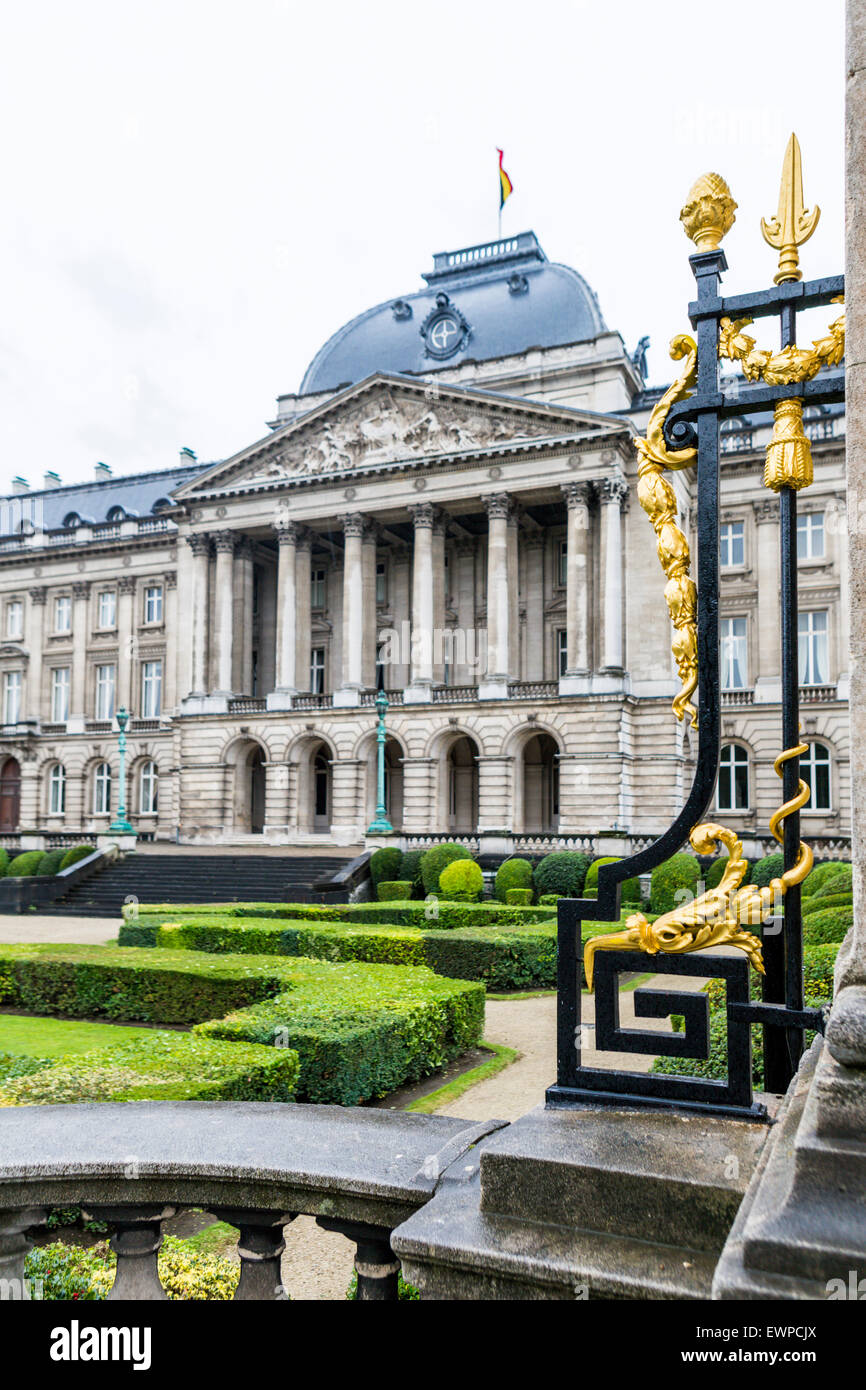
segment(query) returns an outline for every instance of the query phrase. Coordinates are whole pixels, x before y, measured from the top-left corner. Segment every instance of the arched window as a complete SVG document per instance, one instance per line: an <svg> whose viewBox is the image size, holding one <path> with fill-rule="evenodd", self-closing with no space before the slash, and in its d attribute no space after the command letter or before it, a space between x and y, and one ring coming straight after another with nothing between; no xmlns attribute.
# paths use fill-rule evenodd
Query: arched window
<svg viewBox="0 0 866 1390"><path fill-rule="evenodd" d="M81 519L78 513L74 512L69 512L64 518L63 524L64 528L71 529L78 527L81 523Z"/></svg>
<svg viewBox="0 0 866 1390"><path fill-rule="evenodd" d="M111 807L111 772L109 764L101 761L96 767L94 777L94 800L93 807L95 815L109 814Z"/></svg>
<svg viewBox="0 0 866 1390"><path fill-rule="evenodd" d="M51 769L49 777L49 814L53 816L64 816L66 809L66 776L65 767L61 764L55 764Z"/></svg>
<svg viewBox="0 0 866 1390"><path fill-rule="evenodd" d="M158 810L158 771L155 762L150 760L142 764L139 776L139 810L141 815L156 815Z"/></svg>
<svg viewBox="0 0 866 1390"><path fill-rule="evenodd" d="M153 514L157 514L169 508L173 505L169 498L163 497L156 500L151 507L151 511Z"/></svg>
<svg viewBox="0 0 866 1390"><path fill-rule="evenodd" d="M728 811L740 811L747 810L749 806L749 756L747 750L739 744L729 743L722 746L721 750L717 798L717 809Z"/></svg>
<svg viewBox="0 0 866 1390"><path fill-rule="evenodd" d="M109 509L106 520L110 523L118 523L126 520L126 514L123 506L115 506Z"/></svg>
<svg viewBox="0 0 866 1390"><path fill-rule="evenodd" d="M809 801L803 809L807 811L827 811L831 809L831 756L829 748L822 742L809 743L808 752L800 758L800 777L809 786L811 794Z"/></svg>

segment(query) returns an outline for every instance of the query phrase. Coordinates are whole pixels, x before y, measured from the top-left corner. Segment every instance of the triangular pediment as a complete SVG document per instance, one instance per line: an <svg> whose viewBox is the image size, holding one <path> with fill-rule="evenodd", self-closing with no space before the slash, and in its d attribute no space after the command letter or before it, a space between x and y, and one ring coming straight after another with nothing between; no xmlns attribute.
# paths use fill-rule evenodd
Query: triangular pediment
<svg viewBox="0 0 866 1390"><path fill-rule="evenodd" d="M179 500L218 493L252 490L308 477L343 474L368 467L427 459L577 433L623 429L617 418L517 398L378 375L343 392L180 487L174 495Z"/></svg>

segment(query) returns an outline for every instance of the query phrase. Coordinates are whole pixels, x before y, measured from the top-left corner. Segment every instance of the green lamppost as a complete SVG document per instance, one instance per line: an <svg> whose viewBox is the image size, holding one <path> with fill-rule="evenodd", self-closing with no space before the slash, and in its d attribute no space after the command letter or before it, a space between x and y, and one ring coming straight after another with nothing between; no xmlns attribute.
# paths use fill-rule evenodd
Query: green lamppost
<svg viewBox="0 0 866 1390"><path fill-rule="evenodd" d="M117 713L119 762L119 785L117 815L109 828L110 832L129 834L135 834L133 827L126 818L126 807L125 803L126 787L125 767L126 745L126 731L129 715L125 708L121 708Z"/></svg>
<svg viewBox="0 0 866 1390"><path fill-rule="evenodd" d="M385 748L386 738L385 717L389 704L384 689L379 689L375 702L378 715L377 740L377 801L375 818L368 828L367 834L393 834L393 827L388 818L385 800Z"/></svg>

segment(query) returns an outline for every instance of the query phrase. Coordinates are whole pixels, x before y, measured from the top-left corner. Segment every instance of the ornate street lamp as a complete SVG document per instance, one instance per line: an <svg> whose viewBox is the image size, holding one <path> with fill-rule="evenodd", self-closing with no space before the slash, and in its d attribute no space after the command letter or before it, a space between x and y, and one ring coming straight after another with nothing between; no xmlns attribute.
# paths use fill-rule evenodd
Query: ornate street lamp
<svg viewBox="0 0 866 1390"><path fill-rule="evenodd" d="M367 834L393 834L393 827L388 817L385 801L385 748L386 738L385 717L389 704L384 689L379 689L375 702L378 716L377 736L377 800L375 817L368 828Z"/></svg>
<svg viewBox="0 0 866 1390"><path fill-rule="evenodd" d="M127 819L125 802L126 788L125 766L126 746L126 729L130 715L123 707L116 714L119 731L118 740L119 762L119 788L117 814L115 819L109 827L110 832L129 834L135 834L134 829Z"/></svg>

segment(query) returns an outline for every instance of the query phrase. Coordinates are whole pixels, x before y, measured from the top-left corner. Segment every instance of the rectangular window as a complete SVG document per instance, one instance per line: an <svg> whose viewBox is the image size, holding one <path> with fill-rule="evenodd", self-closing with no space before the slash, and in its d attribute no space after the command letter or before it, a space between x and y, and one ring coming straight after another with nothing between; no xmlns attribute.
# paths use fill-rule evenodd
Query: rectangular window
<svg viewBox="0 0 866 1390"><path fill-rule="evenodd" d="M386 566L385 562L378 562L376 566L376 601L377 605L384 605L386 601ZM446 558L446 567L447 565L447 556Z"/></svg>
<svg viewBox="0 0 866 1390"><path fill-rule="evenodd" d="M57 763L51 770L49 782L49 814L57 816L65 815L66 805L66 800L65 796L66 784L65 768Z"/></svg>
<svg viewBox="0 0 866 1390"><path fill-rule="evenodd" d="M6 635L8 639L16 640L23 637L23 602L19 600L13 600L8 603L6 611Z"/></svg>
<svg viewBox="0 0 866 1390"><path fill-rule="evenodd" d="M96 666L96 681L95 718L101 720L108 720L113 718L114 712L115 685L115 666L110 664Z"/></svg>
<svg viewBox="0 0 866 1390"><path fill-rule="evenodd" d="M55 599L54 611L55 617L55 633L66 633L71 632L72 620L72 603L71 596L60 596Z"/></svg>
<svg viewBox="0 0 866 1390"><path fill-rule="evenodd" d="M144 622L150 624L162 623L163 618L163 589L161 585L152 585L145 588Z"/></svg>
<svg viewBox="0 0 866 1390"><path fill-rule="evenodd" d="M744 689L747 685L748 670L747 659L747 618L726 618L720 622L720 659L722 688L726 690Z"/></svg>
<svg viewBox="0 0 866 1390"><path fill-rule="evenodd" d="M720 567L725 568L743 566L745 562L744 543L744 523L740 521L724 523L720 528Z"/></svg>
<svg viewBox="0 0 866 1390"><path fill-rule="evenodd" d="M564 676L567 670L567 659L568 655L567 642L567 629L559 629L556 633L557 667L559 677Z"/></svg>
<svg viewBox="0 0 866 1390"><path fill-rule="evenodd" d="M98 598L98 628L103 629L113 629L116 625L116 594L114 590L100 591Z"/></svg>
<svg viewBox="0 0 866 1390"><path fill-rule="evenodd" d="M825 558L825 543L824 512L819 512L798 515L797 522L797 558L803 560Z"/></svg>
<svg viewBox="0 0 866 1390"><path fill-rule="evenodd" d="M57 723L65 723L69 716L69 704L71 669L67 667L52 669L51 680L51 721Z"/></svg>
<svg viewBox="0 0 866 1390"><path fill-rule="evenodd" d="M3 719L5 724L15 724L20 720L21 707L22 671L5 671L3 678Z"/></svg>
<svg viewBox="0 0 866 1390"><path fill-rule="evenodd" d="M567 587L568 561L568 545L566 540L559 541L558 558L558 585L561 587Z"/></svg>
<svg viewBox="0 0 866 1390"><path fill-rule="evenodd" d="M319 568L311 570L311 607L314 609L321 609L325 607L325 594L326 572L324 568Z"/></svg>
<svg viewBox="0 0 866 1390"><path fill-rule="evenodd" d="M829 677L828 652L828 611L807 611L799 613L799 681L801 685L818 685L828 683Z"/></svg>
<svg viewBox="0 0 866 1390"><path fill-rule="evenodd" d="M311 649L310 682L311 692L315 694L323 694L325 690L325 649L321 647Z"/></svg>
<svg viewBox="0 0 866 1390"><path fill-rule="evenodd" d="M143 663L141 681L141 718L158 718L161 712L162 662L158 660Z"/></svg>

